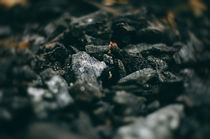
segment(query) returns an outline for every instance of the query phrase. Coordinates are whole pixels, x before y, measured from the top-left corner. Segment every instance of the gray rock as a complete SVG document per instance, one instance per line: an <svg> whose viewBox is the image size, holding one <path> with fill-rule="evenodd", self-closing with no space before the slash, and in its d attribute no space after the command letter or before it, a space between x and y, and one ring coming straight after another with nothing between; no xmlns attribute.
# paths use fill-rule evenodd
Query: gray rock
<svg viewBox="0 0 210 139"><path fill-rule="evenodd" d="M59 76L53 76L50 80L46 82L47 85L49 89L52 93L56 95L56 97L58 104L62 107L70 104L73 103L73 99L72 98L69 94L68 90L68 86L65 80Z"/></svg>
<svg viewBox="0 0 210 139"><path fill-rule="evenodd" d="M150 79L156 75L156 71L150 68L145 68L143 69L130 74L125 77L121 79L120 79L119 83L121 83L126 82L132 80L138 80L142 83L145 83Z"/></svg>
<svg viewBox="0 0 210 139"><path fill-rule="evenodd" d="M113 101L116 105L120 107L120 110L116 107L121 114L126 115L137 115L144 112L146 105L145 106L146 99L143 97L139 97L134 95L130 93L128 93L124 91L117 91L115 97L114 95Z"/></svg>
<svg viewBox="0 0 210 139"><path fill-rule="evenodd" d="M197 63L205 61L209 61L210 59L210 52L204 47L206 47L201 40L198 39L193 33L189 33L190 40L188 41L186 45L183 45L179 52L177 52L174 56L174 60L175 58L176 63L181 64L188 64Z"/></svg>
<svg viewBox="0 0 210 139"><path fill-rule="evenodd" d="M161 71L167 69L168 67L167 63L161 59L151 56L148 56L147 59L150 63L156 70Z"/></svg>
<svg viewBox="0 0 210 139"><path fill-rule="evenodd" d="M41 88L29 87L27 90L28 93L31 98L34 111L39 118L44 118L48 116L48 111L56 110L57 109L62 108L71 104L75 101L73 99L70 95L68 91L68 86L65 80L61 78L62 77L55 75L57 76L53 76L50 80L46 81L47 87L48 85L48 90L46 89Z"/></svg>
<svg viewBox="0 0 210 139"><path fill-rule="evenodd" d="M102 72L106 67L106 64L103 62L101 62L96 59L92 57L88 54L85 52L78 52L78 53L73 55L72 58L72 69L74 72L76 76L76 79L86 82L93 83L97 83L97 78L100 77L100 76Z"/></svg>
<svg viewBox="0 0 210 139"><path fill-rule="evenodd" d="M100 45L102 46L94 45L86 45L85 48L87 53L91 54L100 53L108 53L109 50L109 46L107 45Z"/></svg>
<svg viewBox="0 0 210 139"><path fill-rule="evenodd" d="M61 126L55 124L43 122L38 122L31 124L29 127L27 137L31 139L71 139L69 138L76 139L85 139L84 137L77 135L71 132L70 132L66 129ZM39 133L43 132L42 133L42 134Z"/></svg>
<svg viewBox="0 0 210 139"><path fill-rule="evenodd" d="M106 12L102 11L98 11L93 13L92 13L85 16L84 16L77 18L73 18L72 21L72 25L73 25L77 28L87 27L88 26L98 23L104 22L104 20L108 18L108 14ZM105 18L100 18L103 16Z"/></svg>
<svg viewBox="0 0 210 139"><path fill-rule="evenodd" d="M183 113L184 109L183 105L179 104L174 104L163 108L151 114L144 118L143 117L138 118L134 123L120 128L117 133L114 139L171 139L173 135L173 131L174 131L179 127L181 118L183 117Z"/></svg>
<svg viewBox="0 0 210 139"><path fill-rule="evenodd" d="M112 57L106 54L104 54L103 57L103 61L109 64L112 64L113 66L114 62L114 61Z"/></svg>
<svg viewBox="0 0 210 139"><path fill-rule="evenodd" d="M103 95L100 90L99 87L96 86L90 83L85 83L81 81L77 81L70 89L70 92L75 99L76 101L85 102L92 102L93 100L100 99Z"/></svg>
<svg viewBox="0 0 210 139"><path fill-rule="evenodd" d="M160 43L156 44L152 44L140 43L141 44L133 45L129 45L123 49L125 50L129 53L138 53L145 54L149 54L153 52L157 52L161 54L162 53L175 53L177 50L176 49L172 47L168 47L166 44Z"/></svg>

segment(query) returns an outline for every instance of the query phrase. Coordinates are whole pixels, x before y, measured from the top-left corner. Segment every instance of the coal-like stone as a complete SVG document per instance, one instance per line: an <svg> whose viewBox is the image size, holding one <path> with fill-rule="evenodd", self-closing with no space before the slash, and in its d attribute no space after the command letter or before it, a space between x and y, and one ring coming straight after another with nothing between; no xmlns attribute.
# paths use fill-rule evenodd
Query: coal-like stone
<svg viewBox="0 0 210 139"><path fill-rule="evenodd" d="M103 97L103 95L100 90L98 86L95 86L95 84L87 83L81 81L77 81L74 85L70 87L70 92L76 101L88 103L93 102L95 100L97 100Z"/></svg>
<svg viewBox="0 0 210 139"><path fill-rule="evenodd" d="M96 46L98 45L86 45L85 48L87 53L89 54L102 53L108 53L109 49L110 49L108 45Z"/></svg>
<svg viewBox="0 0 210 139"><path fill-rule="evenodd" d="M175 61L179 64L197 64L205 62L210 60L210 51L205 48L206 47L201 40L200 41L196 35L192 33L189 33L189 41L184 45L182 47L174 56Z"/></svg>
<svg viewBox="0 0 210 139"><path fill-rule="evenodd" d="M145 104L146 100L144 97L139 97L127 92L123 91L117 91L115 97L114 95L113 101L116 105L115 111L116 110L118 114L129 115L136 115L143 114L145 110L146 106Z"/></svg>

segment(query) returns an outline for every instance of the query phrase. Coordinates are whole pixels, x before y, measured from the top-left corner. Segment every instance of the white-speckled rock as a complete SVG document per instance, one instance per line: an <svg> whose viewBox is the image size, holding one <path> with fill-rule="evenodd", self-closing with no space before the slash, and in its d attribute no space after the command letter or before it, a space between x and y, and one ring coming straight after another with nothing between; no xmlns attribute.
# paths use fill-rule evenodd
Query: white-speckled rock
<svg viewBox="0 0 210 139"><path fill-rule="evenodd" d="M144 118L142 117L138 118L134 123L120 128L117 133L114 139L171 139L173 131L177 129L179 127L180 121L183 116L184 107L180 104L173 104L175 105L170 105L159 110L151 114Z"/></svg>

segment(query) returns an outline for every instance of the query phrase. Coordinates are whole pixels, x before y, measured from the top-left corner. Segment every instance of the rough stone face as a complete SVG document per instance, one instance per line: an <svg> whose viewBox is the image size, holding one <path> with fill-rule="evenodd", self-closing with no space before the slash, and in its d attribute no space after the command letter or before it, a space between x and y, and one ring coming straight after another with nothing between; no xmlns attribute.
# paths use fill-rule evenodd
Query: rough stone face
<svg viewBox="0 0 210 139"><path fill-rule="evenodd" d="M117 110L119 114L130 115L136 115L140 114L144 112L146 106L145 104L146 100L145 98L136 96L130 93L128 93L124 91L117 91L115 97L113 98L113 102L116 103L117 107L116 105L116 110Z"/></svg>
<svg viewBox="0 0 210 139"><path fill-rule="evenodd" d="M125 50L129 53L141 53L142 55L146 55L145 56L150 54L151 55L160 55L165 53L168 54L172 54L176 52L177 50L176 48L170 47L163 43L151 44L142 43L134 45L129 45L123 49Z"/></svg>
<svg viewBox="0 0 210 139"><path fill-rule="evenodd" d="M173 104L175 105L170 105L163 108L151 114L144 118L139 118L132 124L122 127L119 129L117 134L114 139L172 139L172 135L174 130L175 130L179 127L181 118L183 117L183 113L184 109L183 105L179 104Z"/></svg>
<svg viewBox="0 0 210 139"><path fill-rule="evenodd" d="M77 100L75 101L84 102L91 102L95 100L100 99L103 95L100 90L99 87L95 86L94 84L81 82L82 81L78 81L70 88L70 92L72 95Z"/></svg>
<svg viewBox="0 0 210 139"><path fill-rule="evenodd" d="M85 52L78 52L78 53L73 55L72 58L72 68L75 74L76 78L77 79L86 82L95 83L97 82L97 78L100 77L100 76L102 72L106 67L106 64L103 62L101 62L96 59L92 57L88 54Z"/></svg>
<svg viewBox="0 0 210 139"><path fill-rule="evenodd" d="M209 53L210 54L209 50L206 51L206 47L201 40L200 41L196 35L192 33L189 33L189 40L186 45L183 45L179 52L174 55L175 61L179 64L193 64L201 62L209 61L210 59Z"/></svg>
<svg viewBox="0 0 210 139"><path fill-rule="evenodd" d="M98 53L108 53L109 47L108 45L96 46L98 45L86 45L85 48L87 53L91 54Z"/></svg>
<svg viewBox="0 0 210 139"><path fill-rule="evenodd" d="M48 116L48 112L51 110L53 110L66 107L74 102L73 98L71 97L68 91L68 86L65 80L63 79L59 76L53 76L52 78L46 81L46 84L49 90L41 88L29 87L27 90L28 93L31 98L33 104L34 110L34 111L39 118L44 118ZM51 101L46 101L49 100Z"/></svg>
<svg viewBox="0 0 210 139"><path fill-rule="evenodd" d="M59 105L61 106L65 106L71 103L73 103L73 99L69 94L68 90L68 86L65 80L58 76L54 76L53 78L46 82L46 83L50 91L54 94L55 94Z"/></svg>
<svg viewBox="0 0 210 139"><path fill-rule="evenodd" d="M142 82L146 82L150 79L155 76L156 72L156 71L150 68L146 68L141 70L140 70L130 74L125 77L121 79L120 79L119 83L121 83L131 80L142 80Z"/></svg>

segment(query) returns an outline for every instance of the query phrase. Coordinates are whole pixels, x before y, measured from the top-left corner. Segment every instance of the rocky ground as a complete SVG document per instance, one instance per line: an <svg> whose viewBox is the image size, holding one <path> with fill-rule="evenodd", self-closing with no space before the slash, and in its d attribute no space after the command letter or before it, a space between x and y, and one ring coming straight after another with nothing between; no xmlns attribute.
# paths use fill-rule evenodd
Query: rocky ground
<svg viewBox="0 0 210 139"><path fill-rule="evenodd" d="M0 3L0 122L0 139L176 139L207 139L210 135L210 42L210 17L208 12L209 0L158 0L107 0L101 1L69 0L14 0L14 3L3 0Z"/></svg>

